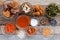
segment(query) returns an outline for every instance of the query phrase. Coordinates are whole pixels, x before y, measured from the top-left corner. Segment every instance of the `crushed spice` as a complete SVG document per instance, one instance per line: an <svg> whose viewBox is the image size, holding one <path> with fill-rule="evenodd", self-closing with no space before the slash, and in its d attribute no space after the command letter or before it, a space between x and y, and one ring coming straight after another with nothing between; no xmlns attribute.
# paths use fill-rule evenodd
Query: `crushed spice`
<svg viewBox="0 0 60 40"><path fill-rule="evenodd" d="M30 26L29 26L27 30L28 37L29 36L30 36L34 34L36 30L36 29Z"/></svg>

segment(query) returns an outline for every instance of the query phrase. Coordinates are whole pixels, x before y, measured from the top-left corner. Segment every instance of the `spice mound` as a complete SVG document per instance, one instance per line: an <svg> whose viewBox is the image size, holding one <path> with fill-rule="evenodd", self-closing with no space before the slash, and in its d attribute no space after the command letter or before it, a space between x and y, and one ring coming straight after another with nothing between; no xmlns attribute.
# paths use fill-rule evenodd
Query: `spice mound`
<svg viewBox="0 0 60 40"><path fill-rule="evenodd" d="M24 15L22 15L18 17L16 21L17 26L19 26L21 28L26 28L29 24L30 22L28 16Z"/></svg>
<svg viewBox="0 0 60 40"><path fill-rule="evenodd" d="M27 35L30 36L34 34L35 34L36 29L30 26L29 26L27 30Z"/></svg>
<svg viewBox="0 0 60 40"><path fill-rule="evenodd" d="M15 27L13 23L7 23L6 25L5 23L4 31L9 34L15 32Z"/></svg>
<svg viewBox="0 0 60 40"><path fill-rule="evenodd" d="M51 29L49 28L43 28L42 34L43 36L48 37L51 33Z"/></svg>

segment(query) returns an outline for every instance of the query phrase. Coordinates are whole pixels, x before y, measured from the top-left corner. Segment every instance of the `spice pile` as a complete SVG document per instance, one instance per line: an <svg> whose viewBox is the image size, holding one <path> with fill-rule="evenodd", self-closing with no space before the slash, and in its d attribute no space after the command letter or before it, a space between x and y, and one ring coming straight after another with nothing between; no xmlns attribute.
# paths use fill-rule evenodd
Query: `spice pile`
<svg viewBox="0 0 60 40"><path fill-rule="evenodd" d="M10 34L15 32L16 29L13 23L7 23L4 25L4 29L5 33L6 33Z"/></svg>

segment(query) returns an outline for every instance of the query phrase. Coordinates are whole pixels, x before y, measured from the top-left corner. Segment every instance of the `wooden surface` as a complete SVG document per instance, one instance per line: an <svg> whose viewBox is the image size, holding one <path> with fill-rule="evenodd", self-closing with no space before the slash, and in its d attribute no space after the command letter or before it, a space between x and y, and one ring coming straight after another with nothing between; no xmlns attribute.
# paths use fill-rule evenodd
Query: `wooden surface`
<svg viewBox="0 0 60 40"><path fill-rule="evenodd" d="M47 37L49 38L42 37L42 35L35 35L32 37L24 39L21 39L15 35L9 36L4 35L0 35L0 40L60 40L60 14L58 14L55 18L57 21L57 25L59 25L55 27L51 27L53 31L52 33L55 34L51 37ZM48 5L50 3L58 3L56 4L60 5L60 0L15 0L20 4L21 4L25 2L30 2L32 5L37 4L44 5ZM4 20L3 19L0 14L0 20ZM2 11L2 9L0 12L1 15ZM0 21L1 24L3 22L1 21ZM60 7L60 6L59 5L59 7ZM1 8L0 7L0 9L1 9ZM49 26L48 25L48 27L49 27ZM1 31L1 30L0 29L0 31Z"/></svg>

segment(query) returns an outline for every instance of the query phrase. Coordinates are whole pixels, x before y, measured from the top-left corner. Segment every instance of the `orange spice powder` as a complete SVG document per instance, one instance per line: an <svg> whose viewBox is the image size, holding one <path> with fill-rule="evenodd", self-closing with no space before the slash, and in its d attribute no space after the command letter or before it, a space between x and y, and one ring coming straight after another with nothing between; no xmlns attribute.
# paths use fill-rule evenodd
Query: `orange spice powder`
<svg viewBox="0 0 60 40"><path fill-rule="evenodd" d="M42 33L43 36L48 37L51 33L51 29L49 28L43 28Z"/></svg>
<svg viewBox="0 0 60 40"><path fill-rule="evenodd" d="M19 26L21 28L26 28L29 24L30 22L28 16L24 15L22 15L18 17L16 21L17 26Z"/></svg>
<svg viewBox="0 0 60 40"><path fill-rule="evenodd" d="M15 27L13 23L7 23L6 25L5 23L4 31L7 33L13 33L15 31Z"/></svg>

